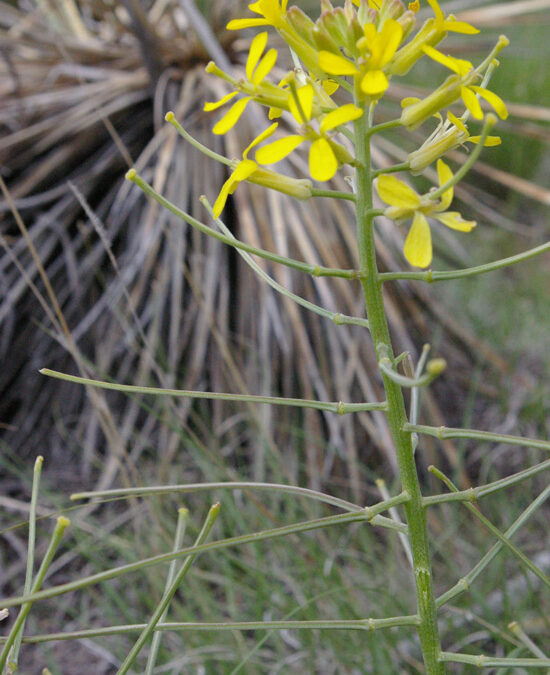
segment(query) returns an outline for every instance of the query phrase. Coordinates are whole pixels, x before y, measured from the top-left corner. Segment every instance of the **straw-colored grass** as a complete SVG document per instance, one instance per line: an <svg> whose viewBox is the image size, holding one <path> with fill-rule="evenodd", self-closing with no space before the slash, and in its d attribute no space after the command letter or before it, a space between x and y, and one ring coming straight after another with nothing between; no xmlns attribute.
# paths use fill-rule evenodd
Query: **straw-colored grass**
<svg viewBox="0 0 550 675"><path fill-rule="evenodd" d="M378 400L381 391L369 342L361 328L335 325L302 309L260 283L232 250L191 230L123 180L124 171L132 165L162 194L201 220L208 220L197 199L203 193L213 201L226 175L223 169L183 142L162 118L169 109L194 137L226 156L238 157L262 121L244 121L223 139L211 136L213 118L202 110L203 103L226 93L223 84L203 72L208 59L224 59L236 73L243 67L248 41L224 30L230 3L159 0L149 3L46 0L19 8L0 1L0 162L5 189L1 212L0 307L2 369L0 373L0 422L3 432L4 499L13 493L15 513L23 514L18 473L39 452L45 455L52 503L59 505L72 489L229 478L277 479L367 500L377 491L366 482L379 474L391 482L395 465L385 417L377 414L335 417L311 410L298 412L224 403L145 401L84 389L37 375L40 366L133 384L346 401ZM532 87L520 94L501 77L511 116L499 129L535 158L520 177L509 171L514 151L502 149L486 155L457 194L465 212L488 226L462 247L440 236L438 268L480 263L484 241L514 252L548 239L548 225L536 218L550 203L546 163L540 151L549 143L550 97L534 96L542 84L537 74ZM396 347L416 357L427 339L450 363L448 375L425 400L424 418L434 425L463 420L463 403L491 417L501 399L499 381L509 386L512 369L477 312L485 339L480 340L457 306L468 302L471 286L458 298L435 285L387 284L387 310ZM313 263L351 269L357 264L349 207L322 200L302 204L251 186L240 186L225 217L230 228L241 240ZM359 287L342 280L311 279L286 269L260 263L280 284L331 310L355 316L363 311ZM548 27L548 0L533 0L465 8L463 17L493 34ZM157 545L144 534L136 517L143 511L160 528L161 548L168 546L163 517L146 506L123 512L116 526L132 521L137 540L132 556L145 555ZM464 488L482 461L465 462L462 447L446 441L444 460L426 443L427 460L449 465ZM384 270L402 268L402 234L383 222L379 229L378 252ZM3 592L18 592L23 556L17 533L8 535L17 555L7 568ZM374 156L380 166L400 158L405 150L382 140ZM392 89L396 107L401 96L423 90L421 77L413 74L409 87ZM289 175L304 175L305 160L298 154L281 166ZM272 557L258 562L227 559L224 563L264 572ZM505 63L517 62L531 46L519 36ZM114 556L129 556L126 537L117 533ZM286 515L287 502L266 510L276 520ZM88 525L98 537L109 536L109 525ZM518 374L518 390L529 392L530 380ZM207 23L188 12L204 9ZM213 609L199 604L192 609L207 614ZM86 604L90 623L100 620ZM460 164L465 153L456 151L452 159ZM210 24L214 36L201 32ZM517 83L525 77L518 65ZM337 178L333 188L346 189ZM444 520L431 523L442 530Z"/></svg>

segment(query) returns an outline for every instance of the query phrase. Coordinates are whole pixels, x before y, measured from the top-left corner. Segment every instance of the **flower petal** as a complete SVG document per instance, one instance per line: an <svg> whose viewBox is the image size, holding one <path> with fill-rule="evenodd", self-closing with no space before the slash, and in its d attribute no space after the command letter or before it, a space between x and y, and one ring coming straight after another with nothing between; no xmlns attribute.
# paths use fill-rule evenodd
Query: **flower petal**
<svg viewBox="0 0 550 675"><path fill-rule="evenodd" d="M361 82L361 90L366 94L372 96L378 96L384 93L389 86L389 82L386 76L382 70L367 71Z"/></svg>
<svg viewBox="0 0 550 675"><path fill-rule="evenodd" d="M245 160L240 162L232 173L223 185L219 194L213 206L213 213L215 218L219 217L225 206L228 196L234 192L238 184L247 178L258 169L257 164L250 160Z"/></svg>
<svg viewBox="0 0 550 675"><path fill-rule="evenodd" d="M479 101L476 96L471 87L466 87L462 86L461 89L461 96L464 103L466 107L475 119L479 120L483 119L483 112Z"/></svg>
<svg viewBox="0 0 550 675"><path fill-rule="evenodd" d="M213 128L213 133L217 135L222 135L226 133L235 125L244 111L247 104L251 99L251 97L245 97L245 98L238 100L216 124Z"/></svg>
<svg viewBox="0 0 550 675"><path fill-rule="evenodd" d="M222 106L227 102L236 96L239 92L235 91L226 95L219 100L215 102L205 102L203 110L209 112L217 109Z"/></svg>
<svg viewBox="0 0 550 675"><path fill-rule="evenodd" d="M461 76L463 76L473 69L473 65L468 61L461 59L459 59L446 55L429 45L423 45L422 50L431 58L437 62L453 71Z"/></svg>
<svg viewBox="0 0 550 675"><path fill-rule="evenodd" d="M321 133L325 133L333 129L350 121L357 119L362 116L363 110L350 103L351 104L346 104L328 113L321 121L320 128Z"/></svg>
<svg viewBox="0 0 550 675"><path fill-rule="evenodd" d="M444 212L446 213L433 214L433 217L451 229L463 232L469 232L478 224L474 221L468 221L464 220L459 212Z"/></svg>
<svg viewBox="0 0 550 675"><path fill-rule="evenodd" d="M440 159L437 162L437 169L440 188L442 186L452 179L453 175L451 168ZM453 199L453 188L452 186L442 194L440 204L433 210L438 211L445 211L450 205Z"/></svg>
<svg viewBox="0 0 550 675"><path fill-rule="evenodd" d="M248 81L252 81L253 73L256 67L267 44L268 39L268 35L267 31L263 31L254 38L251 44L246 65L246 77Z"/></svg>
<svg viewBox="0 0 550 675"><path fill-rule="evenodd" d="M227 24L226 29L229 30L241 30L252 27L267 26L271 25L267 20L259 18L252 18L248 19L238 19L232 20Z"/></svg>
<svg viewBox="0 0 550 675"><path fill-rule="evenodd" d="M465 134L468 135L468 131L466 126L462 120L454 115L451 111L447 111L447 119L456 127Z"/></svg>
<svg viewBox="0 0 550 675"><path fill-rule="evenodd" d="M422 268L428 267L432 260L433 256L431 234L429 224L426 218L422 213L417 211L415 214L413 222L406 239L404 247L404 254L409 263L414 266Z"/></svg>
<svg viewBox="0 0 550 675"><path fill-rule="evenodd" d="M449 19L445 21L445 30L450 32L454 32L462 34L477 34L481 31L468 23L463 21L451 20Z"/></svg>
<svg viewBox="0 0 550 675"><path fill-rule="evenodd" d="M239 162L232 173L222 186L222 188L212 208L214 214L214 218L219 218L221 213L223 210L228 197L235 192L237 185L250 176L258 169L258 165L250 159L246 159L241 162Z"/></svg>
<svg viewBox="0 0 550 675"><path fill-rule="evenodd" d="M334 154L329 142L322 137L317 139L312 143L309 154L309 166L311 177L318 181L328 181L334 176L338 168L338 161Z"/></svg>
<svg viewBox="0 0 550 675"><path fill-rule="evenodd" d="M235 185L230 191L230 195L234 191L236 184L245 180L255 171L258 169L257 163L249 159L245 159L239 163L232 174L233 181Z"/></svg>
<svg viewBox="0 0 550 675"><path fill-rule="evenodd" d="M294 118L299 124L303 124L311 119L311 117L313 106L314 90L312 85L308 84L297 89L295 95L293 91L288 98L289 109ZM305 117L305 119L302 119L302 112Z"/></svg>
<svg viewBox="0 0 550 675"><path fill-rule="evenodd" d="M345 58L344 57L322 49L319 53L319 67L328 74L335 75L339 75L343 76L356 74L358 71L354 63Z"/></svg>
<svg viewBox="0 0 550 675"><path fill-rule="evenodd" d="M393 176L383 174L378 177L376 187L378 194L382 200L389 205L413 210L419 206L420 202L420 197L413 189L403 182Z"/></svg>
<svg viewBox="0 0 550 675"><path fill-rule="evenodd" d="M376 50L373 49L371 58L378 68L381 68L389 62L393 57L403 37L403 27L395 20L390 18L385 21L376 41Z"/></svg>
<svg viewBox="0 0 550 675"><path fill-rule="evenodd" d="M321 84L322 84L323 89L327 95L331 96L338 90L339 86L339 85L336 81L332 80L323 80Z"/></svg>
<svg viewBox="0 0 550 675"><path fill-rule="evenodd" d="M257 86L265 79L274 66L277 58L278 53L277 50L272 48L267 52L258 65L252 79L252 83Z"/></svg>
<svg viewBox="0 0 550 675"><path fill-rule="evenodd" d="M262 147L257 151L255 156L258 163L262 165L274 164L287 156L305 140L301 135L289 135L275 141Z"/></svg>
<svg viewBox="0 0 550 675"><path fill-rule="evenodd" d="M218 218L221 214L225 206L227 199L229 195L229 190L232 185L232 177L230 176L224 183L217 198L216 199L213 206L213 214L215 218Z"/></svg>
<svg viewBox="0 0 550 675"><path fill-rule="evenodd" d="M484 147L492 147L500 145L502 142L500 137L496 136L488 136L485 138ZM467 141L476 144L480 142L482 136L478 135L476 136L472 136L467 139Z"/></svg>
<svg viewBox="0 0 550 675"><path fill-rule="evenodd" d="M442 28L444 21L444 15L437 1L438 0L426 0L432 9L434 13L437 27Z"/></svg>
<svg viewBox="0 0 550 675"><path fill-rule="evenodd" d="M278 127L278 123L274 123L256 137L248 146L243 153L243 158L246 159L249 152L253 148L262 142L266 139L273 135L273 134Z"/></svg>
<svg viewBox="0 0 550 675"><path fill-rule="evenodd" d="M492 92L482 87L472 85L470 88L472 89L488 102L494 109L498 115L502 119L506 119L508 116L508 112L505 104L499 96Z"/></svg>
<svg viewBox="0 0 550 675"><path fill-rule="evenodd" d="M279 4L279 0L258 0L248 6L250 10L264 17L269 21L271 25L276 25L282 17L282 13L285 9L287 3L285 2L282 10Z"/></svg>

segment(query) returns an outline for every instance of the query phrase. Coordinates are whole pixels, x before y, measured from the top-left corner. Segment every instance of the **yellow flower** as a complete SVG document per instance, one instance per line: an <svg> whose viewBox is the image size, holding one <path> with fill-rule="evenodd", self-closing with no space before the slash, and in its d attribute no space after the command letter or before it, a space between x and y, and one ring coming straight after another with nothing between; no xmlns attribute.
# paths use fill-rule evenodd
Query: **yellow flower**
<svg viewBox="0 0 550 675"><path fill-rule="evenodd" d="M268 33L264 31L256 36L252 41L246 64L246 81L238 83L239 88L250 94L234 103L227 112L216 124L213 129L213 133L219 135L225 134L237 123L244 111L249 101L254 98L254 94L265 95L278 93L275 85L265 81L275 64L278 50L271 48L262 56L268 41ZM207 102L204 106L204 111L214 111L238 95L239 91L234 91L215 102ZM218 68L214 65L209 67L211 71Z"/></svg>
<svg viewBox="0 0 550 675"><path fill-rule="evenodd" d="M399 221L412 219L412 225L406 238L404 249L404 255L410 264L424 269L429 266L433 258L431 232L427 217L434 218L451 229L464 232L470 232L477 224L473 221L467 221L463 219L460 213L447 211L453 199L453 188L451 187L444 191L440 200L431 199L429 194L420 196L409 186L391 175L384 174L378 177L377 186L377 191L381 199L390 206L385 210L385 215L394 221ZM437 168L440 187L452 179L453 175L449 167L440 159L437 163Z"/></svg>
<svg viewBox="0 0 550 675"><path fill-rule="evenodd" d="M436 0L427 0L434 13L434 17L427 19L411 41L404 45L396 54L389 68L389 73L396 75L405 75L423 55L422 47L426 45L433 46L437 44L446 36L447 32L453 32L472 35L479 33L478 29L464 21L458 21L451 15L445 19L444 14Z"/></svg>
<svg viewBox="0 0 550 675"><path fill-rule="evenodd" d="M238 19L230 21L227 26L227 30L240 30L245 28L261 26L272 26L276 28L280 28L284 22L288 0L282 0L282 3L277 0L259 0L249 5L249 9L253 12L261 16L263 18Z"/></svg>
<svg viewBox="0 0 550 675"><path fill-rule="evenodd" d="M341 76L353 76L358 88L369 97L378 98L383 95L389 85L389 81L384 69L394 57L403 37L403 28L399 22L390 18L383 23L382 29L378 32L374 24L366 23L363 27L364 36L356 43L361 55L356 63L338 54L323 50L319 51L319 66L326 74Z"/></svg>
<svg viewBox="0 0 550 675"><path fill-rule="evenodd" d="M458 21L451 15L447 18L445 18L444 14L436 0L426 0L434 12L436 29L441 33L448 32L455 32L465 34L476 34L480 31L468 23L462 21Z"/></svg>
<svg viewBox="0 0 550 675"><path fill-rule="evenodd" d="M214 217L218 218L222 212L229 196L233 194L239 184L244 181L252 182L290 195L298 199L307 199L311 197L311 184L310 180L290 178L272 171L261 169L257 163L247 157L250 150L271 136L277 128L278 124L274 123L267 129L256 137L245 150L242 155L243 159L235 164L231 174L224 184L213 206Z"/></svg>
<svg viewBox="0 0 550 675"><path fill-rule="evenodd" d="M480 141L481 136L471 136L464 122L448 110L446 122L438 115L441 120L437 127L427 140L423 143L421 147L409 154L407 160L413 174L419 173L437 159L454 149L468 142L476 144ZM499 136L486 136L484 143L484 147L496 146L502 142Z"/></svg>
<svg viewBox="0 0 550 675"><path fill-rule="evenodd" d="M345 149L338 145L328 136L328 132L361 116L364 112L353 104L347 104L333 110L322 117L318 133L309 125L312 118L314 95L314 89L311 84L307 84L290 94L289 107L291 113L297 122L303 126L303 133L288 135L260 148L256 153L256 160L260 165L274 164L286 157L295 149L305 141L312 141L309 153L309 162L310 174L315 180L322 181L330 180L335 174L344 157Z"/></svg>
<svg viewBox="0 0 550 675"><path fill-rule="evenodd" d="M460 95L466 107L475 119L483 119L483 113L478 99L476 95L477 94L486 100L494 109L501 119L507 119L508 113L505 104L497 95L485 88L472 84L477 75L472 64L468 60L459 59L446 55L430 46L424 46L423 50L429 57L453 71L461 77Z"/></svg>

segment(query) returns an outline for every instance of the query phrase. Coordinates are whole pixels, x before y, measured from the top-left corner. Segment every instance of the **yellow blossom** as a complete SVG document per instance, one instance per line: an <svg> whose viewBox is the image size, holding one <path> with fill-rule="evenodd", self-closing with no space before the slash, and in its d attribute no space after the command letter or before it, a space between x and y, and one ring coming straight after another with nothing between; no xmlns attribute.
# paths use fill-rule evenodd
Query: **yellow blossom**
<svg viewBox="0 0 550 675"><path fill-rule="evenodd" d="M408 155L407 161L413 174L419 173L433 162L448 152L468 142L476 144L480 141L481 136L470 136L467 126L463 121L448 110L447 120L443 121L439 114L440 122L437 127L422 146ZM502 140L497 136L486 136L484 146L489 147L499 145Z"/></svg>
<svg viewBox="0 0 550 675"><path fill-rule="evenodd" d="M282 0L282 3L278 0L259 0L249 5L249 9L260 16L261 18L238 19L230 21L227 26L227 30L240 30L245 28L261 26L271 26L278 28L282 26L284 21L288 0Z"/></svg>
<svg viewBox="0 0 550 675"><path fill-rule="evenodd" d="M366 23L363 27L364 36L357 43L360 55L356 62L350 60L344 56L323 50L319 51L319 66L326 74L341 76L353 76L359 90L368 96L374 98L378 98L385 92L389 85L389 81L384 69L392 60L403 37L403 28L399 22L390 18L385 21L379 32L373 23Z"/></svg>
<svg viewBox="0 0 550 675"><path fill-rule="evenodd" d="M454 230L465 232L471 231L477 224L473 221L465 221L459 213L447 211L453 199L453 190L452 186L443 192L439 200L432 199L429 194L420 196L408 185L391 175L382 174L377 181L377 191L381 199L390 206L385 210L385 215L392 220L401 221L412 219L412 225L406 238L404 249L405 257L411 265L422 268L428 267L433 258L431 232L427 217L434 218L446 226ZM437 168L440 187L446 184L451 180L453 175L449 167L440 159L437 163Z"/></svg>
<svg viewBox="0 0 550 675"><path fill-rule="evenodd" d="M307 84L290 94L289 103L289 109L296 121L303 126L303 132L299 134L291 134L262 147L256 152L256 160L260 165L274 164L286 157L295 149L305 141L311 141L309 156L309 162L310 174L315 180L322 181L330 180L335 174L341 161L341 156L344 150L329 137L328 132L361 116L364 112L353 104L347 104L333 110L322 117L319 127L319 132L315 131L311 125L314 97L314 89L311 84Z"/></svg>
<svg viewBox="0 0 550 675"><path fill-rule="evenodd" d="M224 184L213 206L214 217L218 218L222 212L229 196L233 194L239 184L244 181L252 182L291 195L298 199L307 199L311 197L311 181L304 179L296 179L282 175L272 171L261 169L255 161L248 159L248 152L272 135L277 128L278 124L274 123L254 139L245 150L242 155L243 159L235 164L231 174Z"/></svg>
<svg viewBox="0 0 550 675"><path fill-rule="evenodd" d="M405 75L410 69L423 55L423 46L435 46L446 36L447 32L453 32L472 35L479 33L478 29L468 23L456 20L451 14L447 19L436 0L427 0L434 13L434 17L427 19L424 24L411 41L404 45L396 54L389 68L390 74L399 75Z"/></svg>
<svg viewBox="0 0 550 675"><path fill-rule="evenodd" d="M446 55L430 46L424 46L423 50L429 57L448 68L460 76L461 80L459 93L466 107L475 119L483 119L483 113L478 99L476 94L485 99L495 110L501 119L507 119L508 113L505 104L496 94L482 87L473 84L477 75L472 64L466 60L456 58Z"/></svg>
<svg viewBox="0 0 550 675"><path fill-rule="evenodd" d="M268 41L268 33L264 31L256 36L252 41L246 64L246 81L238 83L239 88L246 91L250 95L236 101L216 124L213 129L214 134L223 135L237 123L244 111L249 101L253 99L255 93L262 95L267 84L269 93L275 86L264 82L274 66L277 58L277 50L271 48L262 56ZM238 91L234 91L215 102L207 102L204 106L204 111L211 111L217 109L238 95Z"/></svg>

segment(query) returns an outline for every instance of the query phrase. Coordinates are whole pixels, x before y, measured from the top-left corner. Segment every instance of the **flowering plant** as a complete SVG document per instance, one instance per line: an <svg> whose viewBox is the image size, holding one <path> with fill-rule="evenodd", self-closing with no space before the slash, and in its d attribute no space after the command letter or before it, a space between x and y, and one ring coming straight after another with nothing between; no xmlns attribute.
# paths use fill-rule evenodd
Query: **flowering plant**
<svg viewBox="0 0 550 675"><path fill-rule="evenodd" d="M476 275L514 264L550 249L549 243L514 257L463 270L437 271L429 269L434 259L430 220L461 233L472 233L477 224L451 209L455 188L485 147L499 145L500 138L489 135L498 119L508 116L504 101L488 88L500 52L509 42L502 35L479 65L445 53L441 45L450 32L475 37L477 28L443 12L436 0L427 0L432 14L417 28L418 0L405 7L400 0L347 0L335 7L330 0L320 1L320 16L315 21L285 0L258 0L248 6L253 15L229 22L228 30L262 29L251 41L243 73L238 78L211 62L206 71L224 80L232 90L217 101L205 103L205 112L220 115L213 124L213 134L228 134L253 102L265 110L265 127L249 143L238 159L223 157L191 138L171 112L165 117L187 141L227 167L230 173L211 207L206 198L202 200L218 229L196 220L156 192L133 168L126 176L158 202L206 234L234 247L265 281L291 299L338 324L360 325L369 331L385 393L383 401L349 403L154 389L100 382L46 371L50 375L94 386L139 393L218 398L312 408L338 414L378 411L386 415L394 446L402 491L368 508L309 490L307 495L346 509L348 513L237 538L239 544L346 522L364 521L403 535L413 570L416 606L411 615L358 619L339 618L305 622L291 621L246 623L247 630L256 627L372 630L406 625L417 631L426 673L441 675L449 661L483 667L549 667L550 660L537 653L537 659L461 654L443 651L438 621L438 608L465 591L504 545L550 588L550 580L508 540L515 530L502 534L470 502L521 481L550 467L548 460L497 482L460 491L439 469L429 468L450 490L446 494L423 496L414 455L421 436L430 435L440 439L457 437L506 442L549 450L550 442L466 429L437 428L418 424L418 400L421 390L446 370L442 358L427 359L427 349L409 373L398 372L409 354L393 354L382 290L384 283L402 279L433 282ZM234 191L245 181L303 200L326 198L346 200L354 205L357 228L358 270L344 270L311 265L266 251L236 239L220 218ZM430 505L463 501L499 541L488 555L449 590L436 598L426 514ZM332 313L282 288L251 260L250 253L314 276L338 277L359 282L363 290L367 319ZM380 117L379 102L391 93L393 80L406 74L423 57L452 72L422 99L403 98L399 115L390 120ZM379 272L375 247L375 226L381 218L409 228L404 238L404 263L420 269ZM372 155L373 138L398 129L406 133L426 129L425 140L400 164L375 168ZM298 179L285 174L283 161L300 146L308 150L309 175ZM295 68L280 75L277 49L267 49L270 28L276 30L291 51ZM417 175L434 165L439 184L422 193L410 186ZM475 145L463 164L453 171L443 157L466 142ZM345 173L349 190L341 191L315 185L332 179L339 173ZM380 515L396 506L404 508L405 523ZM132 659L155 626L153 618L136 644ZM471 136L468 128L470 116L481 123L481 133ZM159 621L171 597L167 590L155 621ZM202 543L186 551L189 556L207 547ZM304 490L293 486L275 486L283 491ZM411 392L410 412L405 407L406 393Z"/></svg>

